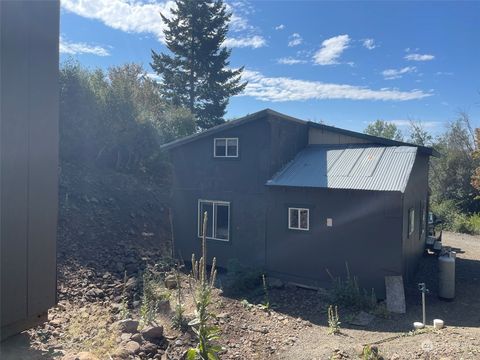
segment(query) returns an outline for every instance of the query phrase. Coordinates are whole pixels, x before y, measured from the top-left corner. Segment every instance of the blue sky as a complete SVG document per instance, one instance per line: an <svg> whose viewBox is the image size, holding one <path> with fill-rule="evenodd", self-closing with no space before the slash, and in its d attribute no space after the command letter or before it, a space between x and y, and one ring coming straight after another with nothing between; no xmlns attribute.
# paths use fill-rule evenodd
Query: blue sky
<svg viewBox="0 0 480 360"><path fill-rule="evenodd" d="M250 82L244 94L232 98L227 113L227 118L239 117L268 107L292 116L362 132L369 122L379 119L391 121L406 131L409 119L421 121L427 129L434 133L442 132L446 121L454 119L458 111L468 111L474 126L480 127L480 2L389 2L257 1L228 1L228 6L233 15L226 45L232 46L231 67L245 66L244 78ZM173 1L82 0L62 0L61 25L61 60L73 57L86 66L106 68L128 62L142 63L147 72L152 72L149 64L151 48L158 52L167 51L163 43L163 25L158 12L168 15Z"/></svg>

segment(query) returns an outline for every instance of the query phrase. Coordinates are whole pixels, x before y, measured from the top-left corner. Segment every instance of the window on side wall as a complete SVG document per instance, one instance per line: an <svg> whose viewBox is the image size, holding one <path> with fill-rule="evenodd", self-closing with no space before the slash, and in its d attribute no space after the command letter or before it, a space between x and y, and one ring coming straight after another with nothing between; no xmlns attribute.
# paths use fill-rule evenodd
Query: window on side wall
<svg viewBox="0 0 480 360"><path fill-rule="evenodd" d="M414 208L410 208L409 210L408 217L408 235L410 238L415 229L415 212Z"/></svg>
<svg viewBox="0 0 480 360"><path fill-rule="evenodd" d="M214 138L214 157L219 158L238 158L238 147L239 143L238 138Z"/></svg>
<svg viewBox="0 0 480 360"><path fill-rule="evenodd" d="M425 234L426 230L426 201L421 201L420 206L420 236L422 236Z"/></svg>
<svg viewBox="0 0 480 360"><path fill-rule="evenodd" d="M298 230L309 231L309 208L298 208L288 207L288 228L294 230Z"/></svg>
<svg viewBox="0 0 480 360"><path fill-rule="evenodd" d="M230 203L223 201L199 200L198 205L198 237L203 237L203 218L205 211L207 214L206 238L223 241L229 241L230 215Z"/></svg>

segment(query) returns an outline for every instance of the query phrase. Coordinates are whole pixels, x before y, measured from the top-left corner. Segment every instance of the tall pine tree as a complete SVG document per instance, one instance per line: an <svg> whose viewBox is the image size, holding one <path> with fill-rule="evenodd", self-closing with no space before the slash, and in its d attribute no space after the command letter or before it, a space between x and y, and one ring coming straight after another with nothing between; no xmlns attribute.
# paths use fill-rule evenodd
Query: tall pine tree
<svg viewBox="0 0 480 360"><path fill-rule="evenodd" d="M176 0L176 9L172 10L172 19L161 16L166 25L165 38L167 47L170 51L171 55L163 53L158 54L152 49L152 68L161 78L161 89L163 97L174 105L186 107L196 116L197 126L201 129L206 129L221 123L230 97L239 93L245 88L246 83L241 81L242 68L235 70L228 68L231 51L222 45L227 35L231 14L226 11L226 7L223 1L201 0Z"/></svg>

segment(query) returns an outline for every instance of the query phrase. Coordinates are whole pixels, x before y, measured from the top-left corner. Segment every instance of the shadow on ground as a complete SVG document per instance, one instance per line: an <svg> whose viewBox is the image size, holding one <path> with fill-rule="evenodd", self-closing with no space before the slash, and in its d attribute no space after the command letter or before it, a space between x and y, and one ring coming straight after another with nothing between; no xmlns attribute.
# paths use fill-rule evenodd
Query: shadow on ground
<svg viewBox="0 0 480 360"><path fill-rule="evenodd" d="M55 354L51 352L44 352L37 349L32 348L31 343L31 338L27 332L24 332L11 337L0 343L0 358L3 360L44 360L53 359L60 354Z"/></svg>
<svg viewBox="0 0 480 360"><path fill-rule="evenodd" d="M438 258L433 255L427 255L422 258L414 279L406 285L405 292L407 307L407 314L391 314L387 317L377 315L375 319L364 328L349 324L357 312L339 308L343 328L360 329L377 332L407 332L413 329L413 322L422 320L421 294L416 285L421 282L425 283L430 291L426 299L427 324L432 324L434 318L443 319L447 326L470 327L480 327L480 260L480 244L473 255L471 251L465 251L457 244L454 248L457 252L456 267L456 298L452 301L446 301L438 299ZM270 289L269 294L270 302L274 307L275 311L290 316L308 321L316 325L327 326L328 322L327 313L328 297L315 290L288 287L283 289ZM227 293L229 297L240 299L245 298L251 303L257 304L264 302L264 294L261 288L249 293L231 295Z"/></svg>

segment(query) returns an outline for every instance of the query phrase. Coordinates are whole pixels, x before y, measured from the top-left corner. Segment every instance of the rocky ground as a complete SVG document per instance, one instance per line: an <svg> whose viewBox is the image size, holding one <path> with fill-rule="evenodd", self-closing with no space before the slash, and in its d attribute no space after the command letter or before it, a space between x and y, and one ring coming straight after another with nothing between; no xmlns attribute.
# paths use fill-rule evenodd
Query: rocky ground
<svg viewBox="0 0 480 360"><path fill-rule="evenodd" d="M180 331L172 327L172 317L180 287L187 319L194 317L193 288L186 271L180 275L180 285L171 276L171 263L167 260L170 249L169 218L165 192L150 182L112 172L90 174L88 170L63 167L61 182L61 203L58 239L58 305L49 311L49 322L2 344L1 359L63 359L67 360L124 359L179 359L196 343L192 331ZM429 328L418 333L411 332L412 323L421 318L420 295L415 285L407 288L407 315L390 315L379 310L359 327L357 311L340 308L340 335L328 335L326 308L331 302L330 293L292 287L271 279L268 297L273 308L267 309L259 304L266 302L262 288L234 297L219 289L214 292L212 310L220 330L221 359L356 359L364 344L374 344L385 359L480 359L480 238L449 233L444 235L444 243L457 249L457 296L454 302L438 301L436 294L437 269L435 257L425 257L417 277L417 282L426 282L431 291L427 299L427 312L429 323L434 318L444 319L447 327L439 331ZM166 296L153 322L146 325L142 319L143 271L154 268L156 283Z"/></svg>

